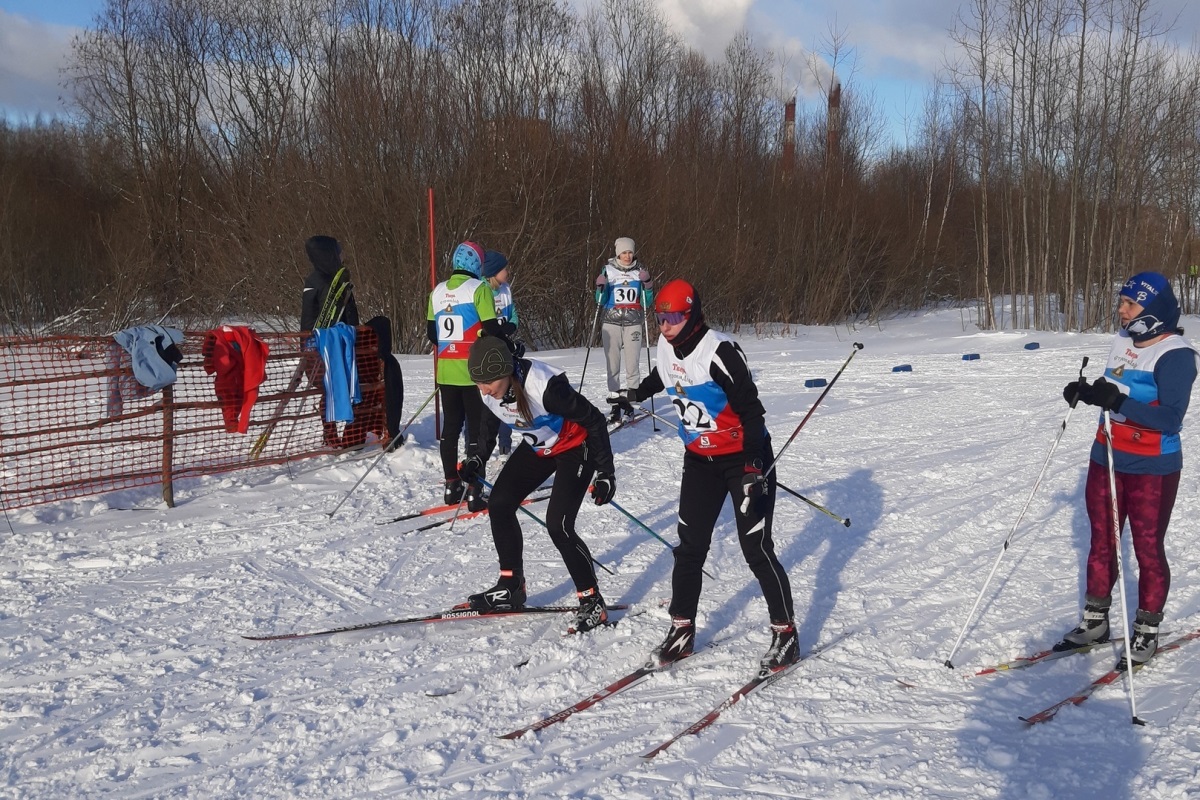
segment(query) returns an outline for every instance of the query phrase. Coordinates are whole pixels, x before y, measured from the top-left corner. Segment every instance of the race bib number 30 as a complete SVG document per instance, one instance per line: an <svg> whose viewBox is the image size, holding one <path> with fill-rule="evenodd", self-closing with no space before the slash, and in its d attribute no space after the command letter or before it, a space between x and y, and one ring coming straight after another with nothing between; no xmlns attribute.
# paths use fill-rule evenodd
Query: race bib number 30
<svg viewBox="0 0 1200 800"><path fill-rule="evenodd" d="M613 297L615 305L638 305L638 289L634 287L624 286L615 286L613 289Z"/></svg>

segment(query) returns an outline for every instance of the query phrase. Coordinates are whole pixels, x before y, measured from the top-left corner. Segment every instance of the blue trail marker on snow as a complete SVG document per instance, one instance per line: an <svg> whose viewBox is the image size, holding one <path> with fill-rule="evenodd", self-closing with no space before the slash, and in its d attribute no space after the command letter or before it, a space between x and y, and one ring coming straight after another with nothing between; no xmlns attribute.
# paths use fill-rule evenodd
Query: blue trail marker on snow
<svg viewBox="0 0 1200 800"><path fill-rule="evenodd" d="M1040 344L1037 342L1031 342L1024 345L1024 349L1029 350L1036 350L1040 348Z"/></svg>
<svg viewBox="0 0 1200 800"><path fill-rule="evenodd" d="M892 372L912 372L912 364L900 364L892 368Z"/></svg>
<svg viewBox="0 0 1200 800"><path fill-rule="evenodd" d="M979 353L969 353L962 356L962 360L966 361L977 360L981 359Z"/></svg>
<svg viewBox="0 0 1200 800"><path fill-rule="evenodd" d="M804 384L806 388L822 387L828 384L826 378L815 378L813 379L807 379Z"/></svg>

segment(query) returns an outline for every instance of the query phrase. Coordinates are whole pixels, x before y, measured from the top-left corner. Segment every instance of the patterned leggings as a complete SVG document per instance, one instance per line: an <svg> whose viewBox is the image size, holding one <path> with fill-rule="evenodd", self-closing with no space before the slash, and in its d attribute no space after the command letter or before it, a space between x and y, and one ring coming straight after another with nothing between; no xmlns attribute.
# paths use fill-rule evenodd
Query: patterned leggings
<svg viewBox="0 0 1200 800"><path fill-rule="evenodd" d="M1180 472L1164 475L1146 475L1115 472L1119 514L1122 526L1128 520L1138 567L1138 608L1153 613L1162 613L1170 586L1170 572L1166 557L1164 542L1180 480ZM1117 558L1107 466L1091 460L1086 482L1085 497L1091 528L1091 543L1087 566L1087 594L1099 597L1110 596L1117 576Z"/></svg>

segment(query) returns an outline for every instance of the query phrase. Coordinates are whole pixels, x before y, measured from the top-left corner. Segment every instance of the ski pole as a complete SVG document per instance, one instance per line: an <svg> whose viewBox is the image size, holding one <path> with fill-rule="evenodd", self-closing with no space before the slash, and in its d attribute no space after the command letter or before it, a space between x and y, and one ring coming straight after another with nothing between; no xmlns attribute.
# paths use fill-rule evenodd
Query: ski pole
<svg viewBox="0 0 1200 800"><path fill-rule="evenodd" d="M962 642L967 629L977 610L985 592L996 572L1016 530L1023 518L1040 484L1051 458L1067 428L1067 425L1078 400L1078 392L1070 402L1069 407L1036 478L1032 489L1002 545L994 563L967 617L950 653L944 663L946 667L954 669L953 658ZM1083 369L1087 366L1088 357L1084 355L1079 372L1080 381L1083 377Z"/></svg>
<svg viewBox="0 0 1200 800"><path fill-rule="evenodd" d="M779 488L803 501L815 509L829 516L849 528L851 524L850 518L844 518L781 483L777 480L775 485ZM672 424L670 421L656 414L652 410L651 414L654 418L662 421L668 425Z"/></svg>
<svg viewBox="0 0 1200 800"><path fill-rule="evenodd" d="M674 552L677 548L666 540L647 525L620 505L611 499L608 504L624 515L661 542L670 550ZM703 574L710 578L715 580L715 577L706 570L702 568Z"/></svg>
<svg viewBox="0 0 1200 800"><path fill-rule="evenodd" d="M404 434L413 423L416 418L433 399L437 395L436 387L430 395L412 416L408 422L391 441L387 446L383 448L377 458L331 511L327 512L327 516L332 518L349 497L363 481L375 468L386 454L391 451L395 444L403 439Z"/></svg>
<svg viewBox="0 0 1200 800"><path fill-rule="evenodd" d="M653 367L651 362L650 347L650 341L648 323L648 311L643 292L643 314L644 344L646 349L648 373L647 378L653 371ZM657 421L657 416L655 415L654 398L650 396L652 427L654 432L658 432Z"/></svg>
<svg viewBox="0 0 1200 800"><path fill-rule="evenodd" d="M829 382L797 426L783 447L772 462L763 472L764 478L771 473L779 462L783 455L812 415L842 374L858 351L862 350L865 345L855 342L853 346L851 353L841 367Z"/></svg>
<svg viewBox="0 0 1200 800"><path fill-rule="evenodd" d="M1110 495L1110 511L1113 521L1114 544L1120 597L1122 622L1125 633L1124 646L1126 674L1133 725L1145 725L1137 715L1135 688L1133 674L1136 670L1131 653L1132 632L1129 625L1128 610L1124 572L1122 563L1121 520L1119 513L1112 442L1111 412L1106 408L1103 413L1103 417L1108 463L1108 479Z"/></svg>
<svg viewBox="0 0 1200 800"><path fill-rule="evenodd" d="M804 502L813 508L827 515L847 527L850 527L851 523L850 519L841 517L823 506L815 502L796 491L784 485L776 480L776 486Z"/></svg>
<svg viewBox="0 0 1200 800"><path fill-rule="evenodd" d="M461 508L466 500L466 496L469 488L465 486L463 488L463 493L456 507L455 512L450 525L449 531L452 533L455 525L461 513Z"/></svg>
<svg viewBox="0 0 1200 800"><path fill-rule="evenodd" d="M548 523L537 516L527 509L521 504L517 508L537 522L549 531ZM611 575L616 575L613 571L593 557L589 555L590 560L594 564L607 572ZM479 481L490 490L493 488L493 485L484 479L480 478Z"/></svg>
<svg viewBox="0 0 1200 800"><path fill-rule="evenodd" d="M589 336L585 353L585 359L581 373L578 391L582 392L583 385L590 353L595 336L597 325L600 315L601 309L601 305L597 302L593 323L589 332Z"/></svg>

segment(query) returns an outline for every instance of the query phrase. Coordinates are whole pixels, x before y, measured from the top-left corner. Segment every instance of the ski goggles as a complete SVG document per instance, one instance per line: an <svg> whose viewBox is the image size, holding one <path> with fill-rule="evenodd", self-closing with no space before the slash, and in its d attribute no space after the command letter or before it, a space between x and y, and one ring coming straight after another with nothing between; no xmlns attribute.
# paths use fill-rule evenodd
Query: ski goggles
<svg viewBox="0 0 1200 800"><path fill-rule="evenodd" d="M656 317L660 325L666 324L673 325L677 325L682 323L688 318L688 313L680 311L669 311L667 312L657 312Z"/></svg>

